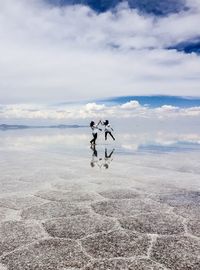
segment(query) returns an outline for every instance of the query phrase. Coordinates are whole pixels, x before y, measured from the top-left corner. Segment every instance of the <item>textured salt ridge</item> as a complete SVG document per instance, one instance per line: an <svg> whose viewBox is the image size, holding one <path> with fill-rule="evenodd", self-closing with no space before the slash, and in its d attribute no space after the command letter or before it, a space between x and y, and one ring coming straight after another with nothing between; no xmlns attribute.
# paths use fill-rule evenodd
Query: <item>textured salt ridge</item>
<svg viewBox="0 0 200 270"><path fill-rule="evenodd" d="M60 192L45 191L44 199L50 202L41 204L41 200L37 202L38 194L36 192L36 201L33 199L33 206L26 208L30 204L27 204L25 199L16 200L11 200L12 204L22 207L21 217L25 221L5 222L1 224L1 231L3 236L7 230L7 238L2 241L8 245L1 249L1 262L7 266L8 270L15 269L63 269L71 267L71 269L108 269L114 267L118 269L146 269L150 268L157 269L198 269L199 265L198 255L200 250L199 239L194 239L189 236L185 236L185 227L183 223L183 217L176 214L176 208L171 209L171 202L162 203L146 198L134 191L120 189L100 192L100 196L105 196L105 200L94 202L92 195L88 197L90 207L80 204L80 201L69 203L67 197L65 202L59 202ZM29 220L36 220L41 225L35 224L30 226ZM185 256L185 260L181 259L180 251ZM70 249L70 256L65 259ZM194 204L190 203L190 208ZM72 191L71 198L74 196ZM25 230L26 234L21 233ZM40 250L41 256L38 255ZM116 199L118 195L120 199ZM42 224L44 230L41 229ZM49 236L54 237L49 239Z"/></svg>

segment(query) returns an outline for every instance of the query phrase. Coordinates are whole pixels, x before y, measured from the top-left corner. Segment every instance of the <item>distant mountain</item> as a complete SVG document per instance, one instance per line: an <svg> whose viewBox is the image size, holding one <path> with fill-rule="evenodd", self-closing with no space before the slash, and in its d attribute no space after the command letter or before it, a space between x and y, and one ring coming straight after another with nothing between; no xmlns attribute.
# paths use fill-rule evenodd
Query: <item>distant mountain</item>
<svg viewBox="0 0 200 270"><path fill-rule="evenodd" d="M87 126L75 125L59 125L43 126L36 126L20 125L14 125L0 124L0 130L11 130L28 129L49 129L47 128L55 129L53 128L57 129L61 129L76 128L86 127Z"/></svg>
<svg viewBox="0 0 200 270"><path fill-rule="evenodd" d="M0 130L15 129L13 130L18 129L27 129L28 127L29 126L21 125L14 125L0 124Z"/></svg>
<svg viewBox="0 0 200 270"><path fill-rule="evenodd" d="M143 12L156 14L157 15L166 15L170 13L175 13L179 11L187 8L186 5L186 1L184 0L126 0L128 1L120 0L45 0L50 3L50 4L63 6L66 5L72 5L79 4L86 5L98 12L104 12L110 9L116 8L115 7L119 4L125 2L127 2L130 8L135 8Z"/></svg>

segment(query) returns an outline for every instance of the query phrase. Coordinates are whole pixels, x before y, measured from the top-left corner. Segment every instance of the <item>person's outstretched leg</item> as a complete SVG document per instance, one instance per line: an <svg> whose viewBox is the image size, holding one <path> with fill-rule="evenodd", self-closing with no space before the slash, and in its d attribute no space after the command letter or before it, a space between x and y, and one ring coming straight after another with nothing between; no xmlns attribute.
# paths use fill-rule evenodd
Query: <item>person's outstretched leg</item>
<svg viewBox="0 0 200 270"><path fill-rule="evenodd" d="M115 139L111 132L109 132L109 133L113 140L115 140Z"/></svg>

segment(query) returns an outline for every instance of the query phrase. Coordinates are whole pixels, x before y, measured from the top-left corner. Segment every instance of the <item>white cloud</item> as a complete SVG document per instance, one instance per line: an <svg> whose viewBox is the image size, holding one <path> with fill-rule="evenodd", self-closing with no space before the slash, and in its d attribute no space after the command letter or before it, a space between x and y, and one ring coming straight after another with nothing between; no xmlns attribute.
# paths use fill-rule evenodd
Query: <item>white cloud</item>
<svg viewBox="0 0 200 270"><path fill-rule="evenodd" d="M0 34L1 38L0 49L0 88L1 102L7 103L16 102L48 102L75 99L93 99L99 97L123 95L154 94L199 95L200 78L199 74L200 66L200 57L194 54L188 55L174 51L165 50L165 46L170 46L182 41L200 36L198 25L200 14L200 8L193 8L199 6L198 1L190 0L189 2L192 9L162 18L141 15L135 10L129 10L126 6L120 7L116 13L109 12L97 14L88 8L83 6L63 7L62 8L49 6L41 0L7 0L0 2Z"/></svg>
<svg viewBox="0 0 200 270"><path fill-rule="evenodd" d="M138 101L134 100L131 101L121 105L121 108L124 109L135 109L140 107L140 105Z"/></svg>
<svg viewBox="0 0 200 270"><path fill-rule="evenodd" d="M54 107L50 106L29 104L3 105L1 106L0 117L1 121L23 119L25 120L30 119L43 120L66 121L72 120L73 121L82 120L86 120L87 122L91 119L104 119L108 118L123 119L123 118L130 119L134 118L159 119L165 119L185 117L190 118L195 118L200 116L200 107L180 108L169 105L165 105L158 108L152 108L145 106L140 105L137 101L133 100L122 105L118 105L108 106L103 104L101 105L94 103L90 103L83 105L79 105L74 106L66 105Z"/></svg>

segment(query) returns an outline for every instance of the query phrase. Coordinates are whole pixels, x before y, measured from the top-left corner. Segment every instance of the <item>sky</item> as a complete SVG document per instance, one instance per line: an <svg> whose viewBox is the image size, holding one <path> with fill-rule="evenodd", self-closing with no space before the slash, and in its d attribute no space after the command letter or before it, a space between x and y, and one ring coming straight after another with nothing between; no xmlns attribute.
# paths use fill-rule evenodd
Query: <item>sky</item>
<svg viewBox="0 0 200 270"><path fill-rule="evenodd" d="M96 115L100 116L117 114L118 110L126 117L136 112L140 115L152 115L152 108L148 108L137 100L125 100L124 104L113 105L112 109L106 104L98 104L98 100L105 100L111 97L160 95L175 96L200 97L200 30L199 26L200 10L200 0L154 0L150 1L140 0L119 1L115 0L105 1L51 0L7 0L0 3L0 120L13 119L69 119L73 117L81 119ZM153 111L153 115L158 115L162 111L174 114L199 116L200 108L196 105L191 108L181 108L173 104L165 103L159 106L160 112ZM72 101L79 103L78 112L76 106L65 106ZM125 112L128 107L129 113Z"/></svg>
<svg viewBox="0 0 200 270"><path fill-rule="evenodd" d="M126 2L120 3L112 9L108 9L103 12L97 12L88 6L82 5L58 5L59 1L35 0L9 0L0 2L0 88L1 104L34 102L39 103L57 102L75 100L91 99L114 96L133 95L149 95L153 94L172 95L200 96L200 55L194 52L187 53L180 49L181 44L192 44L200 39L199 19L200 15L200 0L187 0L187 8L175 8L175 14L171 5L168 13L161 16L151 12L146 12L142 9L130 8ZM146 10L151 3L159 1L146 1Z"/></svg>

